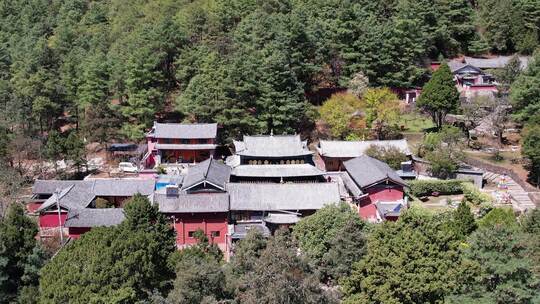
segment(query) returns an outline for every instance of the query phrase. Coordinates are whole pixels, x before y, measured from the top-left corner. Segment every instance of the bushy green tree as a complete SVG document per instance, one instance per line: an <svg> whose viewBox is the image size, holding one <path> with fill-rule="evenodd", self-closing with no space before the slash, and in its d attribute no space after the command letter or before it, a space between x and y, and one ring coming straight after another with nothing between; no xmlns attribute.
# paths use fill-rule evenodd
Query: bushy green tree
<svg viewBox="0 0 540 304"><path fill-rule="evenodd" d="M321 264L318 270L324 279L335 283L346 276L350 275L352 269L351 265L360 260L365 252L365 246L367 234L365 225L361 221L353 220L348 220L337 234L330 242L328 251L323 256L321 260Z"/></svg>
<svg viewBox="0 0 540 304"><path fill-rule="evenodd" d="M147 299L153 290L165 290L168 282L172 277L172 273L167 263L168 257L175 249L174 233L162 214L158 212L156 205L151 205L145 197L138 195L127 202L125 208L126 220L117 227L95 228L68 246L64 247L42 270L40 278L40 303L51 303L68 302L75 303L102 302L130 302Z"/></svg>
<svg viewBox="0 0 540 304"><path fill-rule="evenodd" d="M252 229L247 233L246 238L235 244L234 253L228 266L228 280L229 288L234 290L235 294L236 293L246 290L247 283L245 280L247 274L254 270L255 264L260 257L262 252L266 248L267 240L257 229Z"/></svg>
<svg viewBox="0 0 540 304"><path fill-rule="evenodd" d="M291 236L285 231L278 231L274 237L270 239L266 247L261 253L260 257L255 263L252 271L245 275L246 289L236 295L236 300L243 303L333 303L332 299L320 287L317 279L310 271L308 265L302 257L303 256L297 254L297 248Z"/></svg>
<svg viewBox="0 0 540 304"><path fill-rule="evenodd" d="M17 203L12 203L8 209L4 217L0 219L0 301L8 303L16 299L17 295L30 288L36 288L36 280L37 274L45 258L37 243L36 236L38 230L36 223L25 215L23 206Z"/></svg>
<svg viewBox="0 0 540 304"><path fill-rule="evenodd" d="M445 62L433 73L432 77L424 87L422 93L418 99L417 106L430 114L434 122L438 128L442 127L445 118L448 113L453 113L457 111L459 104L459 93L456 89L452 74L449 67Z"/></svg>
<svg viewBox="0 0 540 304"><path fill-rule="evenodd" d="M520 59L518 55L514 55L508 62L502 70L498 71L496 76L501 88L503 92L507 92L519 76L523 69Z"/></svg>
<svg viewBox="0 0 540 304"><path fill-rule="evenodd" d="M464 259L469 272L468 279L464 279L461 291L456 296L448 297L448 303L535 303L540 297L537 291L540 286L540 281L531 270L532 262L527 256L527 249L524 236L513 229L501 225L482 228L471 235L468 246L464 249Z"/></svg>
<svg viewBox="0 0 540 304"><path fill-rule="evenodd" d="M478 228L474 215L472 214L469 206L466 202L462 201L452 215L452 221L451 225L453 230L455 234L463 238L467 237Z"/></svg>
<svg viewBox="0 0 540 304"><path fill-rule="evenodd" d="M324 102L324 104L319 109L320 118L329 126L331 137L338 139L343 139L352 134L357 134L361 132L361 129L366 127L365 119L358 120L355 116L355 112L361 111L364 107L364 103L357 97L351 94L334 94L331 98Z"/></svg>
<svg viewBox="0 0 540 304"><path fill-rule="evenodd" d="M459 274L456 268L461 264L457 246L458 237L445 227L449 224L443 218L417 212L411 209L396 222L386 222L374 228L367 241L367 249L361 260L353 265L352 274L343 280L341 285L345 296L345 303L438 303L444 300L446 294L456 289L459 284Z"/></svg>
<svg viewBox="0 0 540 304"><path fill-rule="evenodd" d="M508 52L519 51L525 53L531 53L538 45L539 32L538 13L540 10L537 2L525 0L508 1L496 0L479 0L477 3L477 17L478 25L485 29L483 34L488 42L491 49L500 52Z"/></svg>
<svg viewBox="0 0 540 304"><path fill-rule="evenodd" d="M222 265L222 261L223 255L217 246L209 243L208 239L202 230L198 230L195 236L198 241L196 245L190 247L178 253L178 256L174 258L175 264L176 277L173 283L173 288L168 296L169 303L191 303L195 304L212 299L214 300L227 298L226 290L225 275Z"/></svg>
<svg viewBox="0 0 540 304"><path fill-rule="evenodd" d="M485 215L485 216L478 220L478 227L486 227L504 226L508 228L517 228L518 224L516 218L512 209L510 208L494 208Z"/></svg>
<svg viewBox="0 0 540 304"><path fill-rule="evenodd" d="M536 114L540 112L540 51L536 51L530 60L527 67L517 78L511 86L510 91L510 99L513 105L512 109L515 113L516 118L521 121L526 121Z"/></svg>
<svg viewBox="0 0 540 304"><path fill-rule="evenodd" d="M463 135L457 127L445 126L438 132L429 133L425 135L423 142L419 150L419 155L426 158L430 163L430 172L435 176L442 178L447 178L452 176L453 172L459 168L459 165L464 156L462 152L462 145L461 140Z"/></svg>
<svg viewBox="0 0 540 304"><path fill-rule="evenodd" d="M368 89L364 95L363 100L366 105L366 118L367 124L374 132L378 140L388 139L386 137L389 128L397 128L396 125L400 111L398 97L387 88L375 88L371 89Z"/></svg>
<svg viewBox="0 0 540 304"><path fill-rule="evenodd" d="M537 185L540 185L540 124L537 123L540 122L540 114L536 119L532 120L529 124L527 124L523 133L523 141L522 152L524 156L530 160L529 169L529 175L528 177L531 182Z"/></svg>
<svg viewBox="0 0 540 304"><path fill-rule="evenodd" d="M328 272L328 268L323 265L323 261L324 255L332 248L334 239L345 229L349 222L356 222L356 228L363 227L364 223L360 220L358 215L352 210L350 206L345 203L340 203L336 205L329 205L322 208L312 215L303 219L293 227L293 235L298 242L300 248L303 252L312 262L316 267L320 267L321 272ZM362 234L362 229L356 233ZM323 273L327 277L329 274Z"/></svg>
<svg viewBox="0 0 540 304"><path fill-rule="evenodd" d="M390 147L379 145L371 145L365 152L366 155L374 158L386 163L395 170L401 169L401 163L408 160L407 156L398 148L394 146L388 146Z"/></svg>
<svg viewBox="0 0 540 304"><path fill-rule="evenodd" d="M523 230L528 233L534 234L538 234L540 231L540 209L536 208L529 211L525 215L523 218L522 222L521 222Z"/></svg>

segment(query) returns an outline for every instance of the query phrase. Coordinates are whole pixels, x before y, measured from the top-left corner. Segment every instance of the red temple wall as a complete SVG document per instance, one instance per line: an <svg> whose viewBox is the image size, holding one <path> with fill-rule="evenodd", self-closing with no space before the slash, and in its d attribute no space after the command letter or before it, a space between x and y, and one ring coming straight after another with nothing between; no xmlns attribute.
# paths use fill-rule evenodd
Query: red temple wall
<svg viewBox="0 0 540 304"><path fill-rule="evenodd" d="M227 213L199 213L195 214L187 213L188 214L178 213L174 214L175 220L174 226L176 233L176 242L177 246L196 244L197 240L192 236L190 236L190 232L193 233L198 230L203 230L211 242L217 244L226 244L226 236L228 231L227 218ZM220 234L213 237L212 232Z"/></svg>
<svg viewBox="0 0 540 304"><path fill-rule="evenodd" d="M58 227L60 226L58 222L58 215L55 211L50 213L43 213L39 215L39 226L43 228L49 228ZM61 212L61 225L64 225L65 221L67 217L67 212Z"/></svg>

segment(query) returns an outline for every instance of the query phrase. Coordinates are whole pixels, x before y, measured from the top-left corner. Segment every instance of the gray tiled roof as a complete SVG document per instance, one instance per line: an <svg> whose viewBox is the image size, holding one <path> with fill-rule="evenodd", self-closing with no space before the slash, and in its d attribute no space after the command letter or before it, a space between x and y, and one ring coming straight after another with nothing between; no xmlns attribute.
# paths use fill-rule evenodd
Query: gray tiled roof
<svg viewBox="0 0 540 304"><path fill-rule="evenodd" d="M88 179L90 180L74 181L44 180L37 180L32 189L33 194L53 194L57 188L61 191L59 198L59 202L62 207L69 210L74 209L86 208L92 202L96 196L108 196L129 197L139 193L146 196L150 196L154 193L155 183L154 179ZM40 211L48 208L56 203L56 198L54 195L44 202L38 210Z"/></svg>
<svg viewBox="0 0 540 304"><path fill-rule="evenodd" d="M226 193L209 193L187 194L184 192L176 196L172 195L168 196L163 192L157 192L154 197L154 201L158 204L160 212L167 213L194 213L217 212L228 212L229 208L229 195Z"/></svg>
<svg viewBox="0 0 540 304"><path fill-rule="evenodd" d="M331 178L332 181L336 180L340 187L340 192L342 197L349 196L349 192L353 198L358 198L363 195L363 193L356 183L355 183L347 172L327 172L326 176Z"/></svg>
<svg viewBox="0 0 540 304"><path fill-rule="evenodd" d="M481 58L465 57L465 62L478 68L483 69L492 69L503 68L506 66L513 56L499 56L492 58ZM530 57L524 56L518 56L521 64L521 68L524 69L528 66L528 64Z"/></svg>
<svg viewBox="0 0 540 304"><path fill-rule="evenodd" d="M271 135L269 136L244 136L242 141L234 141L236 154L241 155L259 157L278 157L297 156L310 155L313 153L307 149L307 142L301 140L299 135Z"/></svg>
<svg viewBox="0 0 540 304"><path fill-rule="evenodd" d="M447 62L447 63L452 73L453 73L458 70L468 65L459 60L451 60Z"/></svg>
<svg viewBox="0 0 540 304"><path fill-rule="evenodd" d="M383 181L388 180L392 181L401 185L406 185L406 183L398 176L396 172L385 163L376 159L364 155L347 161L343 163L346 170L357 185L362 189Z"/></svg>
<svg viewBox="0 0 540 304"><path fill-rule="evenodd" d="M379 140L357 141L329 141L321 140L319 144L318 151L321 156L341 158L348 158L357 157L365 154L365 152L371 145L375 145L388 147L392 146L397 148L407 155L411 155L406 138L398 140Z"/></svg>
<svg viewBox="0 0 540 304"><path fill-rule="evenodd" d="M208 182L220 188L221 189L225 189L225 183L229 181L231 169L230 167L224 164L220 163L212 158L210 158L194 166L189 168L187 174L184 179L182 189L187 189L197 185L203 182Z"/></svg>
<svg viewBox="0 0 540 304"><path fill-rule="evenodd" d="M59 188L60 192L58 199L58 202L61 207L68 210L86 208L93 200L95 196L92 190L94 184L84 181L77 181L70 185L64 182L65 188ZM54 194L42 204L38 210L39 211L46 209L52 206L56 205L56 195ZM47 187L41 188L46 181L41 181L36 190L45 191L50 191L49 187L61 185L64 183L57 183L57 181L51 181L51 184ZM49 194L52 192L40 192L44 194Z"/></svg>
<svg viewBox="0 0 540 304"><path fill-rule="evenodd" d="M247 177L292 177L315 176L320 176L325 173L314 166L309 164L290 164L288 165L240 165L232 169L231 175Z"/></svg>
<svg viewBox="0 0 540 304"><path fill-rule="evenodd" d="M82 209L75 209L68 212L67 218L65 222L65 227L97 227L106 226L104 227L114 226L120 224L125 218L124 212L122 208L109 208L101 209L86 208Z"/></svg>
<svg viewBox="0 0 540 304"><path fill-rule="evenodd" d="M157 143L155 146L156 149L161 150L211 150L216 148L216 144L163 144Z"/></svg>
<svg viewBox="0 0 540 304"><path fill-rule="evenodd" d="M338 183L293 183L277 184L255 183L228 183L227 187L230 197L230 210L255 210L264 211L287 210L316 210L322 208L325 204L339 203L340 197Z"/></svg>
<svg viewBox="0 0 540 304"><path fill-rule="evenodd" d="M32 188L32 194L53 194L56 189L64 189L72 185L80 183L85 183L85 181L77 180L36 180Z"/></svg>
<svg viewBox="0 0 540 304"><path fill-rule="evenodd" d="M155 180L151 179L96 179L87 181L94 181L94 186L93 191L96 196L120 196L124 197L128 196L132 196L138 193L147 196L152 194L155 188Z"/></svg>
<svg viewBox="0 0 540 304"><path fill-rule="evenodd" d="M217 124L214 123L210 124L186 124L164 123L159 123L155 122L153 130L149 134L149 136L153 136L155 138L165 138L188 139L205 139L216 138L217 132Z"/></svg>

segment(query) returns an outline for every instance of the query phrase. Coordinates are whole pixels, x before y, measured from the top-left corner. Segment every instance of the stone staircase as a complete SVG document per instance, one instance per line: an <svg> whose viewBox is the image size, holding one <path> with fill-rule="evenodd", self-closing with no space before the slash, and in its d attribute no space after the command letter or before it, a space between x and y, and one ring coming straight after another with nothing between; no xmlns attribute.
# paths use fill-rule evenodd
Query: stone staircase
<svg viewBox="0 0 540 304"><path fill-rule="evenodd" d="M505 175L506 185L508 188L508 194L510 195L514 209L518 210L523 212L527 210L536 208L536 206L529 196L527 191L513 180L511 177ZM497 184L501 180L502 176L499 174L491 172L485 172L483 177L488 183L492 183Z"/></svg>

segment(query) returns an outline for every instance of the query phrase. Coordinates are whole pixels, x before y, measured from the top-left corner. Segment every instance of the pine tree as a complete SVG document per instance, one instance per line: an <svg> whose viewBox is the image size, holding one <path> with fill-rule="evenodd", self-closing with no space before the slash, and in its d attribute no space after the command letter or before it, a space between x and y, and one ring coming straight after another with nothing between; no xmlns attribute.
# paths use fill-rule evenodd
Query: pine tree
<svg viewBox="0 0 540 304"><path fill-rule="evenodd" d="M512 109L517 119L523 122L525 122L536 114L540 113L540 51L536 51L530 60L526 70L524 70L511 86L510 93L510 97L513 107Z"/></svg>
<svg viewBox="0 0 540 304"><path fill-rule="evenodd" d="M336 282L350 274L352 270L351 264L352 265L360 260L365 252L366 234L364 230L365 228L364 224L359 221L353 220L349 220L331 241L329 250L324 254L321 260L321 266L318 270L323 274L323 280L329 280Z"/></svg>
<svg viewBox="0 0 540 304"><path fill-rule="evenodd" d="M457 248L458 239L454 234L446 232L444 228L448 224L444 218L417 212L417 209L411 208L396 222L386 222L374 228L367 240L367 249L361 260L354 264L351 275L340 282L344 295L344 303L437 303L443 300L446 294L454 290L459 282L458 274L454 269L461 263Z"/></svg>
<svg viewBox="0 0 540 304"><path fill-rule="evenodd" d="M418 106L429 113L437 127L441 128L444 122L444 119L447 114L457 111L459 104L459 93L456 89L452 74L449 67L445 62L433 74L429 82L425 85L417 103Z"/></svg>
<svg viewBox="0 0 540 304"><path fill-rule="evenodd" d="M481 228L471 235L468 246L464 253L465 263L469 277L463 277L462 291L456 296L446 298L449 303L534 303L540 300L540 296L537 291L540 287L539 281L532 271L532 262L527 255L527 244L523 234L504 226L499 225L491 227Z"/></svg>
<svg viewBox="0 0 540 304"><path fill-rule="evenodd" d="M25 276L25 268L28 267L28 259L33 253L37 244L35 237L37 233L37 225L29 218L25 215L23 206L17 203L12 203L5 216L0 222L0 300L6 300L7 303L14 298L25 284L32 284L32 280L27 280Z"/></svg>
<svg viewBox="0 0 540 304"><path fill-rule="evenodd" d="M459 205L457 209L453 213L453 222L452 224L454 232L459 236L464 238L466 237L476 230L477 226L474 216L471 212L470 208L467 203L462 201Z"/></svg>
<svg viewBox="0 0 540 304"><path fill-rule="evenodd" d="M540 121L540 116L537 118L530 118L531 122L527 124L523 133L523 144L522 153L526 158L530 160L529 170L529 174L528 178L533 184L540 185Z"/></svg>
<svg viewBox="0 0 540 304"><path fill-rule="evenodd" d="M253 271L247 273L245 277L246 287L245 291L239 293L236 300L242 303L250 304L253 303L274 304L281 303L331 303L332 301L325 292L320 287L318 282L310 272L307 264L302 257L297 254L297 249L291 236L285 231L278 231L274 237L270 239L267 246L262 252L260 257L255 264Z"/></svg>
<svg viewBox="0 0 540 304"><path fill-rule="evenodd" d="M163 292L168 289L168 285L174 274L168 263L169 256L175 251L175 243L174 232L163 216L158 210L156 205L151 205L147 198L141 195L137 195L127 202L124 209L126 218L121 224L115 227L97 227L86 233L82 237L60 251L42 270L40 274L40 303L56 303L73 302L77 303L102 302L130 303L147 300L154 291Z"/></svg>

